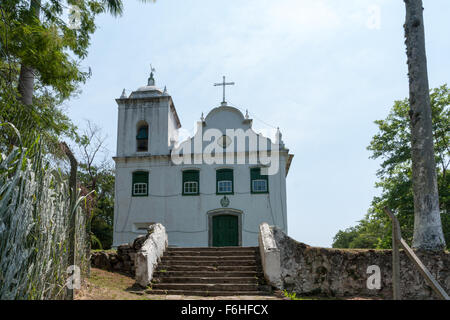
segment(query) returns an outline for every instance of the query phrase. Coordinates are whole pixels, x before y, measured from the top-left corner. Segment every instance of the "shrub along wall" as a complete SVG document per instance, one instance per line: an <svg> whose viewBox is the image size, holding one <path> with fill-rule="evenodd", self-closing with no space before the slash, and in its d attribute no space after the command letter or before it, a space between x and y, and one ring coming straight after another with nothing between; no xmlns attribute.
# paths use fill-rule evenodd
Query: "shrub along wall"
<svg viewBox="0 0 450 320"><path fill-rule="evenodd" d="M392 299L392 250L347 250L312 247L296 241L289 237L276 227L272 227L276 243L280 251L281 279L283 288L290 292L295 292L300 295L322 295L338 297L355 296L379 297L386 299ZM400 252L401 264L400 268L401 280L401 291L404 299L433 299L437 298L422 276L403 251ZM420 259L446 291L450 292L450 252L429 253L415 252ZM368 278L375 273L367 268L374 265L380 267L380 289L369 289L367 285Z"/></svg>

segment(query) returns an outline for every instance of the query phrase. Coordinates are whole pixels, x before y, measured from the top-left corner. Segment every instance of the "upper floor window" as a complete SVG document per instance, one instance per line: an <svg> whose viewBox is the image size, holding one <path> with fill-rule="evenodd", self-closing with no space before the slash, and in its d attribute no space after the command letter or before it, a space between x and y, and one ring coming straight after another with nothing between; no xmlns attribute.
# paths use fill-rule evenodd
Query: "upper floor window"
<svg viewBox="0 0 450 320"><path fill-rule="evenodd" d="M136 171L138 172L133 172L132 179L132 196L148 196L148 191L149 173L145 171Z"/></svg>
<svg viewBox="0 0 450 320"><path fill-rule="evenodd" d="M262 175L261 172L261 168L253 168L250 170L251 182L251 192L254 193L268 193L268 176L266 175Z"/></svg>
<svg viewBox="0 0 450 320"><path fill-rule="evenodd" d="M231 169L220 169L216 171L216 193L221 194L230 194L234 192L234 187L233 170Z"/></svg>
<svg viewBox="0 0 450 320"><path fill-rule="evenodd" d="M138 127L136 139L137 145L137 151L140 152L144 152L148 151L148 126L147 124L143 124Z"/></svg>
<svg viewBox="0 0 450 320"><path fill-rule="evenodd" d="M199 171L197 170L185 170L187 171L183 171L183 187L182 194L185 195L199 195Z"/></svg>

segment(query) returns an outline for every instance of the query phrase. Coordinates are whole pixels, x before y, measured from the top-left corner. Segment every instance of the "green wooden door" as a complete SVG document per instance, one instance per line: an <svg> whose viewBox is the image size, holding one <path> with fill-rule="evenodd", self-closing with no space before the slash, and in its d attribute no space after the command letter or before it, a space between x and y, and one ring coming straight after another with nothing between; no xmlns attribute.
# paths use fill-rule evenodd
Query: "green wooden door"
<svg viewBox="0 0 450 320"><path fill-rule="evenodd" d="M238 217L231 215L219 215L213 217L213 247L237 246L239 245L238 224Z"/></svg>

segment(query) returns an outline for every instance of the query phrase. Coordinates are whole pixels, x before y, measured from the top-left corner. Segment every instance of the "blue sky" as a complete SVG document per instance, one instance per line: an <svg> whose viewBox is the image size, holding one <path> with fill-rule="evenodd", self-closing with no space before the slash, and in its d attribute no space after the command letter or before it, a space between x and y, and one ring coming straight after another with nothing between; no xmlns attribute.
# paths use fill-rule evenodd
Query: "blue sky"
<svg viewBox="0 0 450 320"><path fill-rule="evenodd" d="M146 84L151 63L156 69L156 83L162 88L166 86L173 99L182 123L184 135L193 134L194 125L201 115L218 106L222 98L221 88L214 87L213 83L221 81L224 74L237 85L227 88L227 101L243 110L248 109L256 130L266 133L279 125L286 146L295 154L287 180L287 198L289 235L299 241L316 246L330 246L337 231L356 224L365 214L374 195L380 193L374 186L379 161L369 159L370 154L366 148L377 129L373 121L385 118L394 101L408 97L407 68L403 32L405 11L403 1L381 0L245 0L184 0L159 0L155 3L144 4L136 0L125 0L124 16L119 18L103 15L98 19L98 29L92 38L89 56L82 63L83 68L91 67L93 74L78 97L66 103L68 115L82 128L87 118L101 127L108 136L107 143L111 156L116 153L117 107L114 99L119 97L124 87L128 93ZM446 0L424 0L428 64L430 87L435 87L448 82L450 70L449 54L450 50L450 2Z"/></svg>

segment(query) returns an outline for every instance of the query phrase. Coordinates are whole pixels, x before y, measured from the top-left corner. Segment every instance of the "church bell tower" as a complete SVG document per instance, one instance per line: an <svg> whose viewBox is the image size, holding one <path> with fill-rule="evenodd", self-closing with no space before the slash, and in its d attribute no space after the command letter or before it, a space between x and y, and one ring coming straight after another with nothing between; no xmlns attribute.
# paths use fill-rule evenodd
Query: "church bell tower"
<svg viewBox="0 0 450 320"><path fill-rule="evenodd" d="M166 88L162 90L155 85L154 73L154 69L152 68L147 85L139 88L127 96L124 90L120 98L116 100L118 107L118 118L117 157L134 157L154 155L169 155L171 148L178 139L178 130L181 126L172 98L167 92Z"/></svg>

